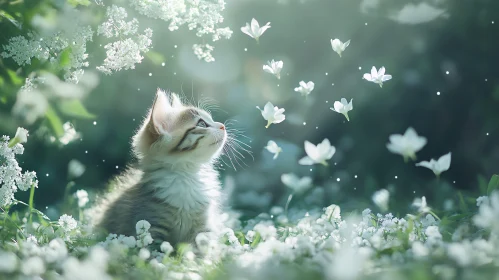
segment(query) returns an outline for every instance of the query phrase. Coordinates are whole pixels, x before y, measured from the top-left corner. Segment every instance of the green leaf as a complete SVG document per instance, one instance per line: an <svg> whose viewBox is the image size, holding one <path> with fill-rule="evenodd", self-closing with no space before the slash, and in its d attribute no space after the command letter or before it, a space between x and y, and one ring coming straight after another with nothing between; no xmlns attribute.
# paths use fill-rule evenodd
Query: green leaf
<svg viewBox="0 0 499 280"><path fill-rule="evenodd" d="M467 211L468 213L468 206L461 192L458 192L459 202L459 207L461 211L466 213Z"/></svg>
<svg viewBox="0 0 499 280"><path fill-rule="evenodd" d="M11 22L14 25L19 29L22 29L22 24L19 22L12 16L6 12L2 10L0 10L0 18L4 18Z"/></svg>
<svg viewBox="0 0 499 280"><path fill-rule="evenodd" d="M492 176L489 182L487 189L487 195L489 195L495 190L499 189L499 175L496 174Z"/></svg>
<svg viewBox="0 0 499 280"><path fill-rule="evenodd" d="M243 232L239 231L235 233L235 235L238 239L241 245L244 245L245 243L245 236Z"/></svg>
<svg viewBox="0 0 499 280"><path fill-rule="evenodd" d="M66 115L78 118L88 119L92 119L96 118L96 116L87 111L87 110L79 100L75 99L71 100L65 100L58 102L58 106L61 112Z"/></svg>
<svg viewBox="0 0 499 280"><path fill-rule="evenodd" d="M57 113L50 105L45 114L45 115L56 137L59 138L63 136L64 135L64 131L62 122Z"/></svg>
<svg viewBox="0 0 499 280"><path fill-rule="evenodd" d="M68 0L68 3L74 7L77 7L79 5L85 6L89 6L91 4L90 0Z"/></svg>
<svg viewBox="0 0 499 280"><path fill-rule="evenodd" d="M488 183L485 177L481 175L478 175L478 183L480 194L485 195L487 194L487 191Z"/></svg>
<svg viewBox="0 0 499 280"><path fill-rule="evenodd" d="M158 65L159 65L165 61L165 59L163 55L157 52L152 51L148 51L145 55L148 59L150 59L153 64Z"/></svg>
<svg viewBox="0 0 499 280"><path fill-rule="evenodd" d="M23 83L23 79L19 77L15 71L8 69L7 68L7 73L13 85L18 86L22 84Z"/></svg>
<svg viewBox="0 0 499 280"><path fill-rule="evenodd" d="M262 239L261 240L261 236L259 232L256 232L252 242L251 244L251 248L256 248L256 246L260 243Z"/></svg>
<svg viewBox="0 0 499 280"><path fill-rule="evenodd" d="M72 51L70 47L67 47L60 53L59 58L59 65L62 69L63 68L70 65L71 63L71 56L70 56Z"/></svg>

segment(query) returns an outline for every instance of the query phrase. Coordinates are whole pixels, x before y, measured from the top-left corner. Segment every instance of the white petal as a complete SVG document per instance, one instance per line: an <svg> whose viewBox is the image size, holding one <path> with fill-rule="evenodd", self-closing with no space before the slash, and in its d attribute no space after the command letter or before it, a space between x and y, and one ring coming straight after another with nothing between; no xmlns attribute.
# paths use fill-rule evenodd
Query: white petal
<svg viewBox="0 0 499 280"><path fill-rule="evenodd" d="M383 77L382 75L382 81L384 81L382 82L387 81L392 79L392 76L390 75L384 75Z"/></svg>
<svg viewBox="0 0 499 280"><path fill-rule="evenodd" d="M342 103L338 101L335 101L333 107L334 105L334 111L339 112L337 113L341 113L343 111L343 107L344 107Z"/></svg>
<svg viewBox="0 0 499 280"><path fill-rule="evenodd" d="M374 65L371 70L371 79L373 79L373 80L377 78L378 77L378 73Z"/></svg>
<svg viewBox="0 0 499 280"><path fill-rule="evenodd" d="M259 31L260 27L258 22L254 17L251 22L251 29L250 29L252 34L253 34L254 37L259 37Z"/></svg>
<svg viewBox="0 0 499 280"><path fill-rule="evenodd" d="M310 142L309 141L305 141L304 146L306 152L308 156L312 159L317 159L319 156L320 158L320 153L318 147L316 146Z"/></svg>
<svg viewBox="0 0 499 280"><path fill-rule="evenodd" d="M350 40L349 40L345 42L343 48L345 48L349 46L350 42Z"/></svg>
<svg viewBox="0 0 499 280"><path fill-rule="evenodd" d="M433 166L430 162L426 161L421 161L423 162L416 163L416 166L427 167L425 168L432 169L433 171Z"/></svg>
<svg viewBox="0 0 499 280"><path fill-rule="evenodd" d="M246 23L246 26L242 27L241 26L241 31L251 37L254 38L253 33L252 35L250 27L248 23Z"/></svg>
<svg viewBox="0 0 499 280"><path fill-rule="evenodd" d="M378 72L378 76L381 77L385 74L385 67L381 67Z"/></svg>
<svg viewBox="0 0 499 280"><path fill-rule="evenodd" d="M263 70L268 73L273 74L274 74L274 73L273 69L269 66L267 65L263 65Z"/></svg>
<svg viewBox="0 0 499 280"><path fill-rule="evenodd" d="M301 165L312 165L316 163L310 158L311 157L306 156L301 159L300 159L298 163Z"/></svg>
<svg viewBox="0 0 499 280"><path fill-rule="evenodd" d="M367 73L366 72L363 76L364 79L371 82L373 81L371 74Z"/></svg>
<svg viewBox="0 0 499 280"><path fill-rule="evenodd" d="M438 160L438 165L440 169L441 172L448 170L450 168L451 160L451 153L449 152L448 154L441 156Z"/></svg>

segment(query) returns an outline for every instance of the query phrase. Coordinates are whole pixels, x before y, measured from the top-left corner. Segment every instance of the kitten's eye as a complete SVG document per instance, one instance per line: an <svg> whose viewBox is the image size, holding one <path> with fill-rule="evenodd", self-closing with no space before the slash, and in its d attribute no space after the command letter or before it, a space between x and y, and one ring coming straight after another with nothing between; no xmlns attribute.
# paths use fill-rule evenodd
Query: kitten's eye
<svg viewBox="0 0 499 280"><path fill-rule="evenodd" d="M200 119L197 124L197 126L205 128L209 126L204 120Z"/></svg>

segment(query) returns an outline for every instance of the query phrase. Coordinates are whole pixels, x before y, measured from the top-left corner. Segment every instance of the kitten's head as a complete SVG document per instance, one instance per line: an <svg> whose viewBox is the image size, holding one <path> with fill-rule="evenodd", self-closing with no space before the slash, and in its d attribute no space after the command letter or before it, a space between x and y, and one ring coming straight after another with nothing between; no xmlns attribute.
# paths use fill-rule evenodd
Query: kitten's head
<svg viewBox="0 0 499 280"><path fill-rule="evenodd" d="M148 114L143 124L134 137L132 143L135 154L140 160L147 159L173 164L182 163L208 163L219 156L227 138L227 134L224 124L214 121L209 113L204 110L188 105L184 105L178 96L173 93L168 94L163 91L158 89L153 105Z"/></svg>

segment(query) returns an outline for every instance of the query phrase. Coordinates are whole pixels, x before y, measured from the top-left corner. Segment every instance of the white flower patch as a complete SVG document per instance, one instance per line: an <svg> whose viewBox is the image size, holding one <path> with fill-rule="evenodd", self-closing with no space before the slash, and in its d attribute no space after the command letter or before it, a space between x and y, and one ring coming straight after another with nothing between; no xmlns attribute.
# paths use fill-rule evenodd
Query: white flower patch
<svg viewBox="0 0 499 280"><path fill-rule="evenodd" d="M109 74L116 71L131 69L135 69L135 65L141 62L143 58L142 54L148 51L151 45L152 30L148 28L144 30L143 34L138 34L138 20L135 18L129 21L125 21L128 15L124 8L114 5L108 7L106 12L107 20L100 25L97 30L97 34L105 36L107 38L119 38L120 40L107 44L103 47L106 49L106 57L103 65L96 68L104 73Z"/></svg>

